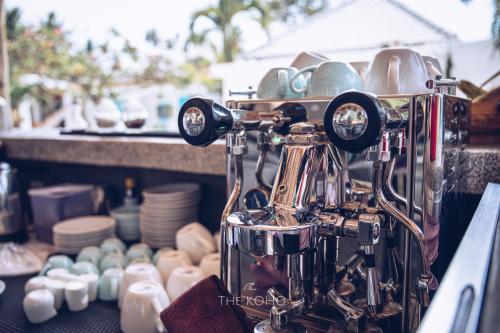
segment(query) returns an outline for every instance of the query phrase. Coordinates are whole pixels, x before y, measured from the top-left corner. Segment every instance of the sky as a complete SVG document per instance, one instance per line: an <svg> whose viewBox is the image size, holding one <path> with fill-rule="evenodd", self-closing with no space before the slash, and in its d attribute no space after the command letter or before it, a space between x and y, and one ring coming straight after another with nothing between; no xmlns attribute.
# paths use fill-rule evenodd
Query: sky
<svg viewBox="0 0 500 333"><path fill-rule="evenodd" d="M23 13L22 18L25 23L35 23L46 17L48 12L54 11L66 28L72 31L72 38L75 44L84 46L88 38L98 41L104 41L112 26L129 38L131 42L147 52L149 47L144 40L146 30L156 29L162 38L171 38L179 34L181 42L188 34L190 16L194 11L216 2L215 0L61 0L6 0L6 8L20 7ZM459 39L463 41L475 41L490 38L491 34L490 30L493 14L493 0L472 0L466 4L458 0L398 0L436 24L458 35ZM266 43L266 35L253 20L242 18L237 21L241 23L243 34L243 48L248 51ZM286 31L286 27L279 25L275 25L272 30L272 34L276 36ZM178 51L174 52L173 58L178 59L182 57L182 52Z"/></svg>

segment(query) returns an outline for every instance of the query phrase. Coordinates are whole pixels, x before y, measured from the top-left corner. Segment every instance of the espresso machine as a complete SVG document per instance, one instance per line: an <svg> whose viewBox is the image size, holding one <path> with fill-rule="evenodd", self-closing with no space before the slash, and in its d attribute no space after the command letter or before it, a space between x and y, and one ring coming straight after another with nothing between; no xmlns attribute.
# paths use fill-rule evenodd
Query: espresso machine
<svg viewBox="0 0 500 333"><path fill-rule="evenodd" d="M381 96L359 91L347 91L332 99L320 97L280 100L248 99L227 101L225 106L199 96L188 100L180 109L178 121L180 133L189 144L204 147L225 136L227 148L227 173L228 199L221 218L221 279L255 324L255 332L414 332L440 281L431 268L443 244L439 229L449 221L450 204L461 199L456 185L462 176L460 154L463 142L463 128L470 106L469 100L455 96L457 80L437 78L427 81L427 94ZM351 166L360 161L367 166L364 181L351 176Z"/></svg>

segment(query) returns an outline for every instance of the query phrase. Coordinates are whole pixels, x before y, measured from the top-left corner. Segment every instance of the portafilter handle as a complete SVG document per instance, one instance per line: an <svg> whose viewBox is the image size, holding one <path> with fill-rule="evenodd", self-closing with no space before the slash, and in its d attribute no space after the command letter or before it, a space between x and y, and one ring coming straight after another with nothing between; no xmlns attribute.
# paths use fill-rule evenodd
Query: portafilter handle
<svg viewBox="0 0 500 333"><path fill-rule="evenodd" d="M234 120L231 111L210 99L199 97L194 97L185 102L182 106L179 112L178 121L179 132L186 142L192 145L199 146L207 146L231 130L234 124Z"/></svg>
<svg viewBox="0 0 500 333"><path fill-rule="evenodd" d="M332 143L337 147L348 152L357 153L362 151L367 148L378 144L380 140L387 118L386 110L381 105L375 95L368 93L356 91L349 91L338 95L329 103L325 111L324 120L324 125L325 131Z"/></svg>

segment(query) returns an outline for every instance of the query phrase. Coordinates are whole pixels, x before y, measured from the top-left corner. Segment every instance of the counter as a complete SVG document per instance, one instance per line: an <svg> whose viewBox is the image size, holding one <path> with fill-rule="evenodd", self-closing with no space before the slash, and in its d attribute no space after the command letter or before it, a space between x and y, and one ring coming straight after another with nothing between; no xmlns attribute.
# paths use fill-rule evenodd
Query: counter
<svg viewBox="0 0 500 333"><path fill-rule="evenodd" d="M106 137L83 135L60 135L57 129L45 130L0 132L0 139L7 160L23 160L105 166L112 166L151 169L178 172L224 176L226 172L226 151L224 141L216 142L209 146L204 148L195 147L187 144L180 138L117 137Z"/></svg>

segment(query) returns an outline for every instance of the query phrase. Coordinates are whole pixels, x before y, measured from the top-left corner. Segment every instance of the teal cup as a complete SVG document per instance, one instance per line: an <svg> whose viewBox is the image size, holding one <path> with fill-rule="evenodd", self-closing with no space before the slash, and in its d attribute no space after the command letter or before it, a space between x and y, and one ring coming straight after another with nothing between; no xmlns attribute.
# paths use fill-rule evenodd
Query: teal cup
<svg viewBox="0 0 500 333"><path fill-rule="evenodd" d="M124 253L126 249L125 245L120 239L116 238L109 238L105 240L104 240L100 247L101 251L102 251L103 255L105 255L109 253L116 252Z"/></svg>
<svg viewBox="0 0 500 333"><path fill-rule="evenodd" d="M294 74L290 81L290 88L294 93L303 94L307 97L335 97L341 93L352 89L357 90L362 90L362 81L357 71L349 63L330 61L325 61L318 65L304 68ZM307 73L312 73L305 86L303 83L303 75Z"/></svg>
<svg viewBox="0 0 500 333"><path fill-rule="evenodd" d="M105 270L99 279L98 286L98 299L105 301L116 301L118 298L119 286L123 277L123 270L119 268L110 268Z"/></svg>
<svg viewBox="0 0 500 333"><path fill-rule="evenodd" d="M49 257L43 267L40 273L40 275L46 275L47 272L52 269L57 268L64 268L70 270L73 264L73 260L69 257L65 255L54 255L50 257Z"/></svg>
<svg viewBox="0 0 500 333"><path fill-rule="evenodd" d="M130 247L126 254L128 260L131 261L137 258L142 257L146 257L151 258L153 254L153 252L150 247L146 244L142 243L137 243L139 244L135 244Z"/></svg>
<svg viewBox="0 0 500 333"><path fill-rule="evenodd" d="M86 274L90 273L94 273L99 275L99 271L95 264L91 262L85 261L74 263L70 270L71 273L78 275Z"/></svg>
<svg viewBox="0 0 500 333"><path fill-rule="evenodd" d="M99 267L102 272L110 268L118 268L122 269L126 267L128 261L126 257L120 252L111 252L113 253L109 253L102 258L99 264Z"/></svg>
<svg viewBox="0 0 500 333"><path fill-rule="evenodd" d="M290 80L295 76L298 71L295 67L280 67L270 69L262 79L259 84L257 91L257 97L260 99L291 99L304 97L304 92L295 92L290 87ZM295 80L296 86L300 87L305 86L306 80L301 76Z"/></svg>
<svg viewBox="0 0 500 333"><path fill-rule="evenodd" d="M97 251L81 251L78 255L76 259L77 262L90 262L97 266L99 264L101 257L101 253L99 249L97 247Z"/></svg>

